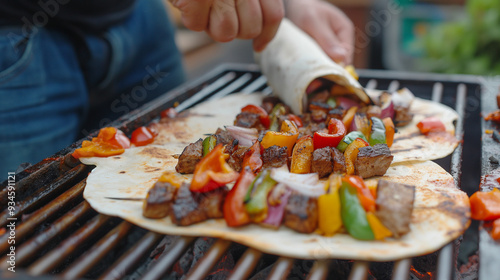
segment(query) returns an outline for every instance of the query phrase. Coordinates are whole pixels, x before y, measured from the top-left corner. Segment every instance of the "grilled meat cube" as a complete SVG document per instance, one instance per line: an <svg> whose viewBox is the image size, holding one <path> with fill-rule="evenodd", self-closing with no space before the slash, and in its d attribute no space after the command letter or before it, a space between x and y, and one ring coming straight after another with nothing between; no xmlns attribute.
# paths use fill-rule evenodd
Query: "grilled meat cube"
<svg viewBox="0 0 500 280"><path fill-rule="evenodd" d="M331 108L328 104L324 103L315 102L311 102L309 105L309 109L311 113L311 119L315 122L323 122L326 120L328 113L329 112Z"/></svg>
<svg viewBox="0 0 500 280"><path fill-rule="evenodd" d="M263 165L262 167L263 169L268 168L275 168L280 167L284 165L287 165L288 161L288 155L287 148L285 147L280 147L276 145L274 145L266 149L264 149L262 156Z"/></svg>
<svg viewBox="0 0 500 280"><path fill-rule="evenodd" d="M360 108L358 111L360 113L364 113L367 117L369 120L371 117L375 117L380 118L381 112L381 108L378 106L371 105Z"/></svg>
<svg viewBox="0 0 500 280"><path fill-rule="evenodd" d="M311 166L311 171L314 173L318 173L319 178L325 177L332 173L333 171L333 163L332 152L330 147L325 147L320 149L316 149L313 153L312 163Z"/></svg>
<svg viewBox="0 0 500 280"><path fill-rule="evenodd" d="M317 228L318 218L318 207L316 198L306 196L296 192L295 192L290 195L287 204L285 208L284 220L284 224L288 227L296 231L303 233L311 233Z"/></svg>
<svg viewBox="0 0 500 280"><path fill-rule="evenodd" d="M198 195L199 201L199 207L205 212L207 219L219 218L223 218L223 211L222 209L224 200L228 191L228 187L224 186L209 192L204 193Z"/></svg>
<svg viewBox="0 0 500 280"><path fill-rule="evenodd" d="M233 137L228 131L224 129L218 128L215 134L217 141L216 139L216 144L221 144L225 145L232 144L235 139Z"/></svg>
<svg viewBox="0 0 500 280"><path fill-rule="evenodd" d="M327 121L326 123L329 123L329 121L332 117L333 118L337 119L342 120L345 112L345 110L341 108L334 108L328 112Z"/></svg>
<svg viewBox="0 0 500 280"><path fill-rule="evenodd" d="M189 188L189 184L183 183L179 188L175 199L171 207L171 214L172 222L180 226L186 226L200 222L204 221L208 218L206 212L200 207L198 198L199 194L191 192Z"/></svg>
<svg viewBox="0 0 500 280"><path fill-rule="evenodd" d="M156 219L162 218L168 216L169 214L172 201L174 200L177 189L176 187L167 182L156 182L152 188L148 192L145 200L143 206L143 216L147 218Z"/></svg>
<svg viewBox="0 0 500 280"><path fill-rule="evenodd" d="M377 188L376 209L375 214L380 220L384 226L386 226L394 235L397 238L406 233L410 230L409 226L411 221L411 216L413 209L413 204L415 197L415 188L414 186L382 180L379 180Z"/></svg>
<svg viewBox="0 0 500 280"><path fill-rule="evenodd" d="M412 112L411 114L408 106L408 108L404 107L396 106L394 108L395 115L394 116L394 122L395 126L399 126L398 127L407 125L408 124L412 121L413 117L413 116Z"/></svg>
<svg viewBox="0 0 500 280"><path fill-rule="evenodd" d="M318 123L310 122L309 124L302 127L298 129L299 131L299 138L305 135L308 135L313 136L314 134L314 132L321 131L327 128L324 122Z"/></svg>
<svg viewBox="0 0 500 280"><path fill-rule="evenodd" d="M227 162L228 162L229 166L237 172L240 172L243 159L245 155L249 148L247 147L241 146L237 146L237 148L231 153Z"/></svg>
<svg viewBox="0 0 500 280"><path fill-rule="evenodd" d="M255 128L259 130L260 131L265 129L260 120L260 116L258 114L247 112L242 112L237 115L235 120L234 121L234 125L236 126L248 128Z"/></svg>
<svg viewBox="0 0 500 280"><path fill-rule="evenodd" d="M268 114L270 114L275 105L282 102L278 97L272 96L268 96L270 97L265 97L262 102L262 107L266 110Z"/></svg>
<svg viewBox="0 0 500 280"><path fill-rule="evenodd" d="M356 159L354 163L355 169L356 174L364 178L369 178L375 176L379 176L384 175L386 171L389 167L393 159L393 157L387 145L385 144L377 144L372 147L372 146L363 147L359 148L359 152Z"/></svg>
<svg viewBox="0 0 500 280"><path fill-rule="evenodd" d="M192 143L185 147L183 151L178 160L178 162L175 168L177 172L185 174L186 173L193 173L195 169L195 165L200 161L203 155L202 142L204 140L200 139L194 143Z"/></svg>
<svg viewBox="0 0 500 280"><path fill-rule="evenodd" d="M329 97L330 97L330 93L327 89L311 94L309 98L310 103L314 102L325 103L326 103Z"/></svg>
<svg viewBox="0 0 500 280"><path fill-rule="evenodd" d="M341 151L336 148L331 148L331 152L333 161L333 172L339 174L345 174L346 172L345 156L344 155Z"/></svg>

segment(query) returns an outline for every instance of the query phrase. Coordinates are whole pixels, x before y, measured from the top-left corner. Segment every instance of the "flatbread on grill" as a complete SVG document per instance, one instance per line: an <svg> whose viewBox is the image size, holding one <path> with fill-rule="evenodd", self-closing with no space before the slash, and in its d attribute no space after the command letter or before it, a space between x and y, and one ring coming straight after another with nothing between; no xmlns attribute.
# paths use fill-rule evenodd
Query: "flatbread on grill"
<svg viewBox="0 0 500 280"><path fill-rule="evenodd" d="M359 241L346 234L338 234L332 237L326 237L316 234L301 234L282 226L278 231L254 225L250 225L237 228L229 228L223 219L211 220L185 227L180 227L171 223L170 217L162 219L148 219L142 216L142 199L164 171L174 171L178 156L186 146L207 134L214 133L217 128L230 124L242 107L248 104L260 104L263 96L259 94L235 94L222 99L201 104L178 117L155 125L160 133L152 145L127 149L123 154L106 158L80 158L83 163L96 166L87 179L84 197L96 211L108 215L117 216L147 229L165 234L218 237L234 241L268 253L292 257L309 259L318 258L337 258L358 260L385 261L426 254L434 251L461 235L469 225L470 209L469 202L466 194L456 188L452 177L436 163L426 161L406 163L401 159L400 164L394 163L383 178L394 181L416 186L415 208L412 216L411 231L400 239L387 239L383 241ZM417 99L414 103L418 119L419 114L439 114L448 110L442 105ZM422 160L426 160L426 150L423 146L416 155ZM395 153L395 159L404 157L405 153ZM401 129L395 137L397 144L399 135L405 135ZM434 156L439 149L435 148L430 154ZM184 175L187 181L191 179L191 175ZM448 129L452 130L452 124L447 123Z"/></svg>

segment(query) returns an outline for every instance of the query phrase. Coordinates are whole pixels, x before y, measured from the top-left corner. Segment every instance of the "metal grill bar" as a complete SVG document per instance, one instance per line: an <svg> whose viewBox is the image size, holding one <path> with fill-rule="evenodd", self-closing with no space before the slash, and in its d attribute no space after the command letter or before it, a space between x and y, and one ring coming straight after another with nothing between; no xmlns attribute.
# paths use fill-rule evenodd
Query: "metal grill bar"
<svg viewBox="0 0 500 280"><path fill-rule="evenodd" d="M185 279L192 279L194 280L199 279L203 279L222 256L227 250L231 244L231 242L223 239L218 239L216 242L203 257L197 264L194 269L191 270Z"/></svg>
<svg viewBox="0 0 500 280"><path fill-rule="evenodd" d="M353 266L352 269L351 273L349 276L349 280L359 280L366 279L368 274L369 266L369 262L361 261L356 261Z"/></svg>
<svg viewBox="0 0 500 280"><path fill-rule="evenodd" d="M47 229L30 240L26 242L24 242L22 246L17 249L16 256L16 265L22 265L26 263L38 252L46 246L47 246L50 241L56 237L63 234L67 230L75 223L90 212L92 210L90 206L86 203L82 202L76 207L65 215L50 225ZM6 269L7 262L3 258L0 266L2 269Z"/></svg>
<svg viewBox="0 0 500 280"><path fill-rule="evenodd" d="M239 78L234 81L225 88L223 90L219 91L215 94L210 97L209 100L214 100L219 99L231 93L234 93L237 89L241 87L246 83L253 77L250 73L246 73Z"/></svg>
<svg viewBox="0 0 500 280"><path fill-rule="evenodd" d="M115 262L113 266L109 268L106 272L101 275L99 279L105 280L118 279L122 279L126 274L129 271L140 261L143 256L153 248L161 239L163 235L152 232L149 232L133 247L128 250L124 255Z"/></svg>
<svg viewBox="0 0 500 280"><path fill-rule="evenodd" d="M186 251L189 246L195 239L194 237L181 237L170 246L165 250L168 250L168 254L164 255L159 260L148 273L144 275L143 280L155 280L161 278L170 268L181 255Z"/></svg>
<svg viewBox="0 0 500 280"><path fill-rule="evenodd" d="M259 77L249 85L240 91L243 93L248 94L249 94L254 92L266 85L267 81L267 78L263 75Z"/></svg>
<svg viewBox="0 0 500 280"><path fill-rule="evenodd" d="M284 257L280 257L276 262L268 278L270 280L279 280L286 279L290 271L293 266L295 260L290 258Z"/></svg>
<svg viewBox="0 0 500 280"><path fill-rule="evenodd" d="M247 279L261 257L262 256L262 252L256 250L249 247L240 259L228 279L230 280L234 280Z"/></svg>
<svg viewBox="0 0 500 280"><path fill-rule="evenodd" d="M392 278L390 279L395 280L396 280L408 278L411 263L411 259L401 259L403 260L396 261L394 265Z"/></svg>
<svg viewBox="0 0 500 280"><path fill-rule="evenodd" d="M107 253L117 245L120 240L122 240L132 227L130 223L123 221L122 223L111 231L88 251L88 252L75 261L73 265L66 269L62 275L62 278L67 279L73 279L80 278L94 266L98 263L100 259L104 257Z"/></svg>
<svg viewBox="0 0 500 280"><path fill-rule="evenodd" d="M307 279L310 280L322 280L327 279L329 268L331 261L329 260L319 260L314 263L314 264L309 274Z"/></svg>
<svg viewBox="0 0 500 280"><path fill-rule="evenodd" d="M70 237L64 241L57 247L31 265L28 269L29 274L37 276L49 272L62 264L66 258L74 254L76 250L82 246L90 237L94 236L99 229L110 220L110 216L101 215L97 215L77 231ZM87 204L89 203L85 202L83 203Z"/></svg>

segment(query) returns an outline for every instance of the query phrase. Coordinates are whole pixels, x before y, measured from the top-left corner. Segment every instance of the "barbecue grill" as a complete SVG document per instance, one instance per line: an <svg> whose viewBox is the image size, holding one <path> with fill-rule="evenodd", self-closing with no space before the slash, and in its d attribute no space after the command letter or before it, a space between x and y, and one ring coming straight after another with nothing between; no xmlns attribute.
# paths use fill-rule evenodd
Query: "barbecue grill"
<svg viewBox="0 0 500 280"><path fill-rule="evenodd" d="M490 240L487 232L480 228L479 256L482 260L478 272L474 268L477 264L468 262L466 273L458 271L457 256L459 248L467 244L476 244L477 240L455 240L434 254L393 262L375 263L345 260L325 260L309 261L265 254L254 249L221 239L168 236L147 231L118 218L96 213L84 200L82 196L86 178L92 167L86 166L70 156L73 150L81 145L83 139L15 175L16 205L12 214L7 207L9 181L3 182L0 187L0 203L1 207L0 226L4 229L10 222L15 224L15 274L7 271L10 251L9 228L0 238L0 277L23 279L28 276L42 279L46 277L117 279L158 279L164 277L186 276L190 279L214 278L245 279L251 277L255 279L284 279L288 277L315 279L339 278L344 279L473 279L479 275L483 279L497 277L497 265L500 260L500 245ZM481 161L478 149L483 135L483 160L488 158L494 151L487 148L495 145L491 137L481 132L480 111L493 111L498 84L495 80L471 76L421 74L368 70L360 70L360 83L369 88L394 90L403 87L409 88L416 96L445 104L455 109L460 116L456 126L456 138L463 140L452 155L436 162L451 173L457 185L469 194L477 190L480 176L494 167L486 160ZM120 118L111 124L129 134L136 128L158 119L161 112L179 102L178 110L184 110L205 100L217 98L236 92L250 93L257 91L269 94L273 91L266 85L266 79L255 65L224 64L196 80L175 89L156 100ZM95 131L88 138L96 135Z"/></svg>

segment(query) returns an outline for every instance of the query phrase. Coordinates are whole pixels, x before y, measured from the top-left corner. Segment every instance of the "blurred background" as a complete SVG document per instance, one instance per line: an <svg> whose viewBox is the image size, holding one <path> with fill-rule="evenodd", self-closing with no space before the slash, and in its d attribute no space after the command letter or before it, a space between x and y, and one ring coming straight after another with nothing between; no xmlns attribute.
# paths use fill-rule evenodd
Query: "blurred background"
<svg viewBox="0 0 500 280"><path fill-rule="evenodd" d="M328 0L343 10L355 24L356 40L354 63L355 68L387 69L407 71L493 75L500 74L500 5L500 1L495 0ZM250 41L235 40L229 43L214 43L204 32L193 32L185 29L180 22L179 14L171 6L169 10L178 27L176 40L184 55L184 61L189 80L207 72L220 63L231 62L253 63L253 55Z"/></svg>

